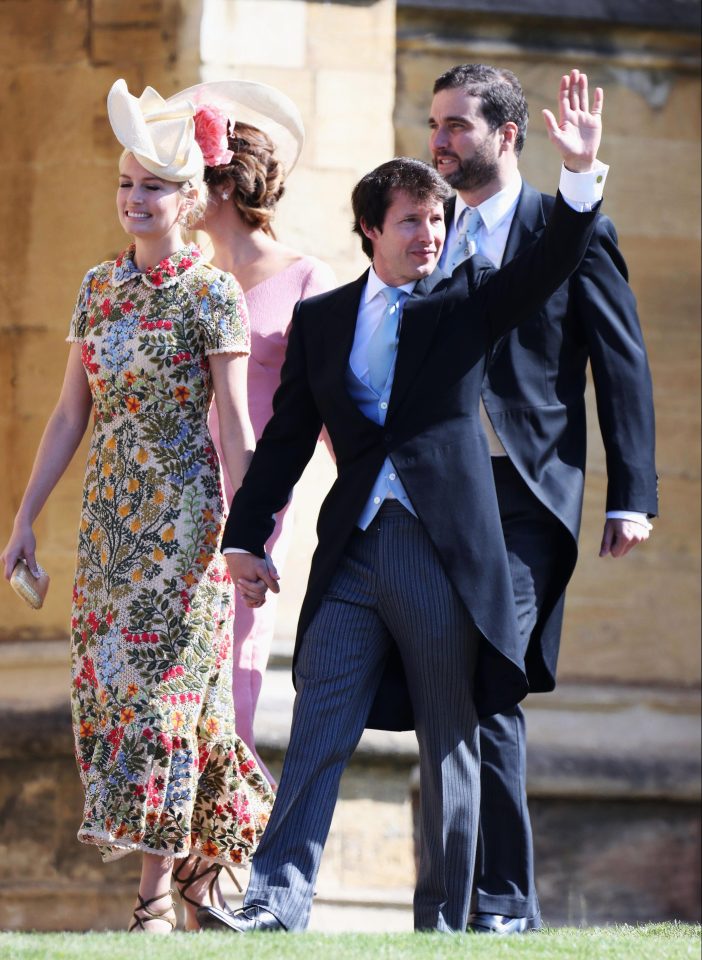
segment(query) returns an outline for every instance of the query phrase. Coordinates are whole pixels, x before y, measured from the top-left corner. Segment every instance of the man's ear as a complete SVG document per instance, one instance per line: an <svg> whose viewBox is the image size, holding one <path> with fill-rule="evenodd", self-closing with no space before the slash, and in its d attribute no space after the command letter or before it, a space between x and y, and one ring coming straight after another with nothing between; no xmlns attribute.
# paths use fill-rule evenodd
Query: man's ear
<svg viewBox="0 0 702 960"><path fill-rule="evenodd" d="M375 227L369 228L364 218L360 218L360 224L361 228L364 234L368 239L372 241L377 239L382 232L381 228Z"/></svg>
<svg viewBox="0 0 702 960"><path fill-rule="evenodd" d="M511 121L509 121L500 126L499 130L501 141L501 147L504 148L510 147L514 149L519 130L517 124Z"/></svg>

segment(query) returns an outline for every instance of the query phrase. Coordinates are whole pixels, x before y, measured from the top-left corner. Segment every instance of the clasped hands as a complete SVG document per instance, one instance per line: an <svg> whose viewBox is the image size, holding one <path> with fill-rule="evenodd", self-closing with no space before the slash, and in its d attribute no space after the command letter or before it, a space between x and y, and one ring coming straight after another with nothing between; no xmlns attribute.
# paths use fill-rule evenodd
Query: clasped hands
<svg viewBox="0 0 702 960"><path fill-rule="evenodd" d="M265 601L265 594L269 589L274 593L280 593L279 575L271 558L266 552L263 559L251 553L229 552L225 556L232 581L243 600L248 607L260 607Z"/></svg>

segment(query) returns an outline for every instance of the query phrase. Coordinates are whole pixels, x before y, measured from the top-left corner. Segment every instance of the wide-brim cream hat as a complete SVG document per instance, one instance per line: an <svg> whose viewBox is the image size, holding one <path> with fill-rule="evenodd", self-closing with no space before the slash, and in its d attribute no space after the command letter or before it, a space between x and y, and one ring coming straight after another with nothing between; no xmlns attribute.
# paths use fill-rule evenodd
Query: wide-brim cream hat
<svg viewBox="0 0 702 960"><path fill-rule="evenodd" d="M195 140L195 105L185 97L181 97L177 103L164 100L152 87L147 86L139 98L129 93L125 79L117 79L110 90L107 99L108 117L116 138L126 150L130 151L144 168L154 175L166 180L176 182L184 182L203 172L204 160L200 148Z"/></svg>
<svg viewBox="0 0 702 960"><path fill-rule="evenodd" d="M209 106L221 110L235 128L237 123L245 123L266 132L274 143L277 159L287 175L295 166L303 146L305 137L304 127L300 111L290 98L275 88L266 84L247 80L209 81L194 85L169 98L166 102L172 106L182 101L193 102L196 107Z"/></svg>

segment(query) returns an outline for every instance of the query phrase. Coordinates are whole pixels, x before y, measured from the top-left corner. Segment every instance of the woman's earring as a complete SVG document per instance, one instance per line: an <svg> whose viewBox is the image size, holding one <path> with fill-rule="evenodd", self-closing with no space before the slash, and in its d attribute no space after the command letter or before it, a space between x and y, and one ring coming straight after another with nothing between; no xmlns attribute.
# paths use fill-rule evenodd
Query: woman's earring
<svg viewBox="0 0 702 960"><path fill-rule="evenodd" d="M222 199L226 201L227 200L229 199L230 195L228 192L223 192L221 195Z"/></svg>

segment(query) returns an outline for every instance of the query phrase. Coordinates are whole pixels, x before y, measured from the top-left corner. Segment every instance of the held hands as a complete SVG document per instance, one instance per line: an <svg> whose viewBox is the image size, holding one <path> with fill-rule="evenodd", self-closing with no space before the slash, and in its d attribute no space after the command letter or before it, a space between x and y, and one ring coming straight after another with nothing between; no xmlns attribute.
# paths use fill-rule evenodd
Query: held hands
<svg viewBox="0 0 702 960"><path fill-rule="evenodd" d="M641 542L647 540L650 534L650 530L642 524L631 520L612 518L608 518L605 524L599 555L601 557L609 556L616 558L624 556Z"/></svg>
<svg viewBox="0 0 702 960"><path fill-rule="evenodd" d="M247 606L252 607L260 607L265 601L265 595L268 589L275 593L279 593L280 589L278 582L279 576L270 556L266 553L263 559L250 553L227 553L225 556L233 583Z"/></svg>
<svg viewBox="0 0 702 960"><path fill-rule="evenodd" d="M600 144L602 130L601 115L603 107L603 89L598 87L594 91L592 109L589 108L589 100L587 75L574 68L570 74L562 76L559 92L559 117L558 122L551 111L546 109L542 110L549 138L558 150L567 169L576 172L587 172L591 170Z"/></svg>

